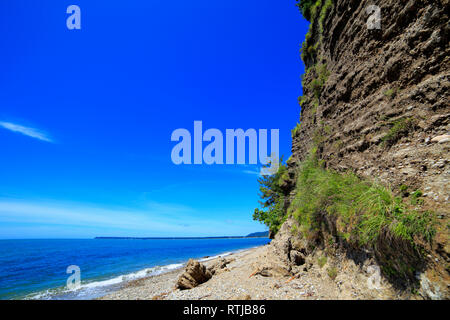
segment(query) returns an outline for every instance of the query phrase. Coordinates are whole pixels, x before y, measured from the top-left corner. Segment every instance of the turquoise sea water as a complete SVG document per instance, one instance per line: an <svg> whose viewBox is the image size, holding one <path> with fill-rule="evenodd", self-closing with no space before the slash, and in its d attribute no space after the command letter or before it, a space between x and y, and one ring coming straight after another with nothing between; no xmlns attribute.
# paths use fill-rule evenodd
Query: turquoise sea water
<svg viewBox="0 0 450 320"><path fill-rule="evenodd" d="M41 240L0 240L0 299L91 299L100 296L117 289L127 281L148 275L157 274L179 268L190 258L202 259L206 256L226 255L231 252L267 244L270 240L266 238L244 238L240 239L170 239L147 240L125 239ZM67 280L70 275L66 273L68 267L73 265L80 267L81 287L75 290L69 290L66 285Z"/></svg>

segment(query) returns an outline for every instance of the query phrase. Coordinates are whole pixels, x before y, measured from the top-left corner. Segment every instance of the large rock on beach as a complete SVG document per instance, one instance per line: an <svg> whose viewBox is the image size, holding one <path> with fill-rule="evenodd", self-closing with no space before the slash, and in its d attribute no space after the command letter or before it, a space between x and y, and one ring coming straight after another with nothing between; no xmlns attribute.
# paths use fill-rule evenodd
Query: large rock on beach
<svg viewBox="0 0 450 320"><path fill-rule="evenodd" d="M235 260L233 259L226 259L222 257L219 259L210 266L208 268L212 275L215 275L223 272L224 271L229 271L229 269L227 267L227 265L231 262Z"/></svg>
<svg viewBox="0 0 450 320"><path fill-rule="evenodd" d="M206 268L206 266L191 258L186 265L185 273L181 274L176 283L176 287L182 290L186 289L190 289L195 287L207 281L212 277L212 273Z"/></svg>

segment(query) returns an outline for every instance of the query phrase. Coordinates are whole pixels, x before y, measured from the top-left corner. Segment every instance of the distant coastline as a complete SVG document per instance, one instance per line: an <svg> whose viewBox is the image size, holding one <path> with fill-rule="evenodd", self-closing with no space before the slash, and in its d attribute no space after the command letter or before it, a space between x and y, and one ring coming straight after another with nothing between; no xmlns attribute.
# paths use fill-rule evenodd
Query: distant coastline
<svg viewBox="0 0 450 320"><path fill-rule="evenodd" d="M212 239L234 239L255 238L269 238L266 236L220 236L218 237L96 237L93 239L108 240L125 240L129 239L132 240L191 240Z"/></svg>
<svg viewBox="0 0 450 320"><path fill-rule="evenodd" d="M233 239L256 238L269 238L269 234L268 230L263 232L257 232L251 233L245 236L224 236L202 237L108 237L100 236L93 238L96 239L121 240L125 240L129 239L134 240L190 240L213 239Z"/></svg>

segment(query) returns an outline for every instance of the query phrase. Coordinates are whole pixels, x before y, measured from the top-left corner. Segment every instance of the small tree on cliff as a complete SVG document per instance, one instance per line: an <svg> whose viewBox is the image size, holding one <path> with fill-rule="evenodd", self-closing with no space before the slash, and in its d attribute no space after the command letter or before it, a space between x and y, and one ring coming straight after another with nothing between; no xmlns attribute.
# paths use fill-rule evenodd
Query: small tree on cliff
<svg viewBox="0 0 450 320"><path fill-rule="evenodd" d="M286 180L288 180L288 174L286 165L282 163L283 159L280 159L280 163L278 171L274 174L270 175L264 175L258 178L259 188L259 195L261 199L259 202L261 209L257 208L254 210L253 219L262 223L269 227L270 232L272 235L276 233L284 220L285 214L285 200L286 196L283 189L286 185ZM264 167L266 168L270 167L270 163Z"/></svg>

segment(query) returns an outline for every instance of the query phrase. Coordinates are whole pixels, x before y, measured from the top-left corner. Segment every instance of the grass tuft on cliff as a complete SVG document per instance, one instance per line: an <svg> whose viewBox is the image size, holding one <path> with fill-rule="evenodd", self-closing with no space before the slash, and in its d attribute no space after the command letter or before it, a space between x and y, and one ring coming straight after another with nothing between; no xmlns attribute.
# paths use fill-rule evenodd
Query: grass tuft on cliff
<svg viewBox="0 0 450 320"><path fill-rule="evenodd" d="M301 123L297 123L295 127L291 130L291 136L292 138L296 136L301 127Z"/></svg>
<svg viewBox="0 0 450 320"><path fill-rule="evenodd" d="M413 130L416 125L416 123L414 119L408 118L403 118L398 120L397 120L389 124L390 125L390 129L382 139L382 141L383 145L388 147L393 145L394 144L402 137L406 135L411 131Z"/></svg>
<svg viewBox="0 0 450 320"><path fill-rule="evenodd" d="M434 216L428 212L421 212L409 209L403 202L401 198L395 196L389 188L373 182L361 179L352 173L340 173L323 168L314 153L301 165L296 186L296 196L292 202L290 210L303 228L304 232L313 234L321 230L323 223L330 220L335 221L337 235L356 246L374 245L387 233L391 236L414 243L415 238L419 238L430 243L435 234L434 223Z"/></svg>
<svg viewBox="0 0 450 320"><path fill-rule="evenodd" d="M327 65L325 64L319 64L313 68L316 76L311 82L309 85L309 89L314 93L314 97L317 99L319 98L322 90L330 74L330 73L327 69Z"/></svg>

